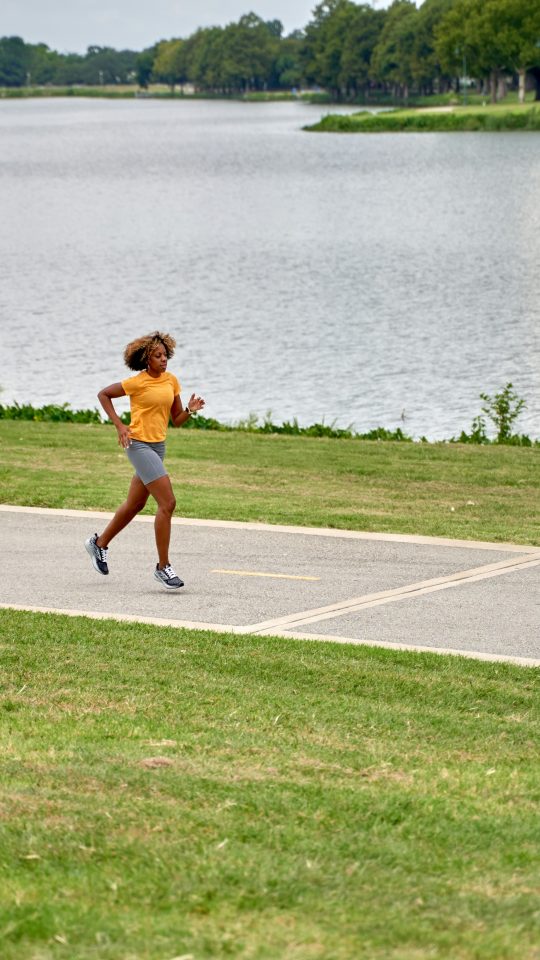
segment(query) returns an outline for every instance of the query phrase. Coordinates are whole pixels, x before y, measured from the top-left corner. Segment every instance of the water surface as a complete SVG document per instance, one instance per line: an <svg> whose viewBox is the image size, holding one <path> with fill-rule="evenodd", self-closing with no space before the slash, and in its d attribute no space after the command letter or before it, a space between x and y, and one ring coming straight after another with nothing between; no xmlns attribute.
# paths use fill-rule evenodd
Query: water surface
<svg viewBox="0 0 540 960"><path fill-rule="evenodd" d="M259 104L207 102L64 100L0 101L0 304L3 401L69 402L75 407L96 405L96 390L127 375L121 360L125 342L156 327L172 333L180 344L172 368L186 388L205 394L208 414L227 421L270 410L276 422L295 417L304 424L323 419L363 430L380 425L434 438L447 437L468 426L480 407L479 391L492 392L510 380L529 403L520 428L540 436L540 135L532 133L310 135L300 128L321 116L321 108L293 103Z"/></svg>

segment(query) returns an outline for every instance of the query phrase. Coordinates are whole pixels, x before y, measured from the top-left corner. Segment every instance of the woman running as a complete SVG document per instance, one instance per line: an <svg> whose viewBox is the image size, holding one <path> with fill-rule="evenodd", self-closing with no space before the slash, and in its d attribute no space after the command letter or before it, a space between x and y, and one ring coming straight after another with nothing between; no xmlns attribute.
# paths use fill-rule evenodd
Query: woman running
<svg viewBox="0 0 540 960"><path fill-rule="evenodd" d="M155 521L155 535L158 557L154 576L165 589L178 589L184 585L170 564L169 555L171 520L176 504L170 480L163 463L165 455L165 441L169 418L175 427L183 425L189 418L204 407L205 401L193 393L184 409L180 397L181 387L176 377L167 371L167 362L174 354L176 343L171 336L158 331L133 341L124 350L124 360L129 369L139 371L136 375L104 388L98 395L101 406L117 428L119 445L123 447L135 470L126 500L119 508L101 535L95 534L86 540L85 545L96 571L104 575L108 574L107 556L109 543L145 506L151 493L158 505ZM131 423L129 427L122 423L114 408L112 400L126 395L130 397Z"/></svg>

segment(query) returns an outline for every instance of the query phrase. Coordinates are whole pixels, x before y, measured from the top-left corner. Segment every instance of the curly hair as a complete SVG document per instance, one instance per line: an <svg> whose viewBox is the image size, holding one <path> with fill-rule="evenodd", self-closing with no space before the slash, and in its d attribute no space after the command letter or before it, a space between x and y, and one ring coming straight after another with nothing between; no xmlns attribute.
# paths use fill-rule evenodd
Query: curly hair
<svg viewBox="0 0 540 960"><path fill-rule="evenodd" d="M161 345L164 347L168 360L173 356L176 345L176 341L170 335L156 331L139 338L129 343L124 350L124 361L128 368L137 371L142 371L146 369L148 363L148 359L152 351L156 346Z"/></svg>

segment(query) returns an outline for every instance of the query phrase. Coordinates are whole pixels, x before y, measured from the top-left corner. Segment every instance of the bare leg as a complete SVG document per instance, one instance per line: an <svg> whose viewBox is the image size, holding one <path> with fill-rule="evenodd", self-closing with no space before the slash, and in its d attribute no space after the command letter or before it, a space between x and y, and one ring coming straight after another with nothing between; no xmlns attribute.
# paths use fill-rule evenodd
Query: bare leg
<svg viewBox="0 0 540 960"><path fill-rule="evenodd" d="M149 492L138 476L136 474L132 479L126 501L119 507L114 516L96 542L99 547L107 548L110 542L145 506L149 496Z"/></svg>
<svg viewBox="0 0 540 960"><path fill-rule="evenodd" d="M148 484L147 488L158 504L158 508L155 519L155 537L159 560L159 567L162 568L169 563L169 549L171 530L171 519L175 509L176 503L169 476L167 475Z"/></svg>

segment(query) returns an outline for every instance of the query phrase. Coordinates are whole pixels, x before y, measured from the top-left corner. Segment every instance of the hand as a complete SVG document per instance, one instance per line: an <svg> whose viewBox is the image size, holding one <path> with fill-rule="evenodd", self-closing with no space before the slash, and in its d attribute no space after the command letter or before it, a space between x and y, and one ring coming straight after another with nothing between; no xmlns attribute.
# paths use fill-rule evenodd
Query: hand
<svg viewBox="0 0 540 960"><path fill-rule="evenodd" d="M126 449L131 445L130 428L122 423L121 426L117 427L118 437L118 442L120 446Z"/></svg>
<svg viewBox="0 0 540 960"><path fill-rule="evenodd" d="M189 400L187 405L187 409L193 412L196 412L204 408L205 402L202 397L198 397L194 394L192 394Z"/></svg>

